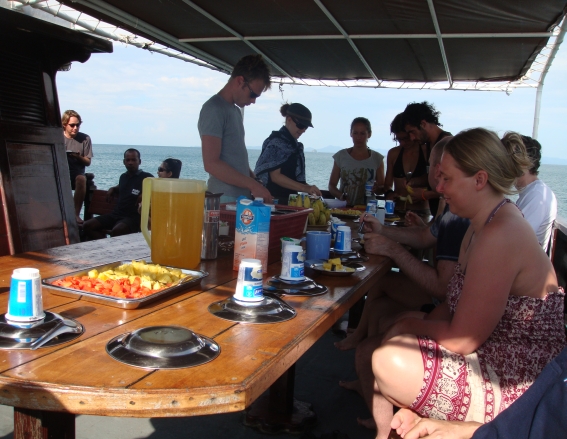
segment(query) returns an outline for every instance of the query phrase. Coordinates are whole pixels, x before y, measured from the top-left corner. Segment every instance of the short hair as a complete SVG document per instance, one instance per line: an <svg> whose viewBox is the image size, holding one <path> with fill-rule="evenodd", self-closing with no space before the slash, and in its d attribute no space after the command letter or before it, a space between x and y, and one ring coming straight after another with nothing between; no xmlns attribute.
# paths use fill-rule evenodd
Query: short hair
<svg viewBox="0 0 567 439"><path fill-rule="evenodd" d="M62 115L61 121L63 126L67 125L71 117L76 117L82 125L82 121L81 117L76 111L72 110L66 110Z"/></svg>
<svg viewBox="0 0 567 439"><path fill-rule="evenodd" d="M133 152L137 154L138 158L138 159L142 159L141 158L140 152L136 149L132 148L128 148L124 153L124 158L126 158L126 154L130 152Z"/></svg>
<svg viewBox="0 0 567 439"><path fill-rule="evenodd" d="M260 78L265 84L263 91L268 90L271 86L270 71L261 54L249 55L242 57L235 66L231 74L231 79L242 75L246 81L250 82Z"/></svg>
<svg viewBox="0 0 567 439"><path fill-rule="evenodd" d="M401 132L405 132L405 125L403 122L403 113L400 113L395 116L390 125L390 133L394 135Z"/></svg>
<svg viewBox="0 0 567 439"><path fill-rule="evenodd" d="M365 125L366 129L370 135L372 132L371 125L370 121L367 118L363 117L357 117L352 121L351 126L351 132L353 129L354 125L358 124L362 124Z"/></svg>
<svg viewBox="0 0 567 439"><path fill-rule="evenodd" d="M541 152L542 146L537 140L532 138L528 136L521 135L522 140L526 148L527 154L531 161L532 165L529 169L529 173L536 176L540 173L538 170L541 164Z"/></svg>
<svg viewBox="0 0 567 439"><path fill-rule="evenodd" d="M430 161L432 167L440 163L442 155L443 154L445 145L454 137L452 136L446 136L440 140L431 148L430 155Z"/></svg>
<svg viewBox="0 0 567 439"><path fill-rule="evenodd" d="M407 105L403 113L403 122L404 128L406 124L418 127L420 126L422 120L439 126L443 126L439 121L440 112L436 110L434 106L426 101L420 103L416 102L413 102Z"/></svg>
<svg viewBox="0 0 567 439"><path fill-rule="evenodd" d="M472 176L482 169L488 173L488 182L496 192L503 194L514 194L518 192L513 187L515 180L523 175L525 168L529 167L531 163L520 135L513 132L507 132L501 140L495 132L482 128L475 128L462 131L451 139L444 147L444 153L451 155L461 170L468 176Z"/></svg>
<svg viewBox="0 0 567 439"><path fill-rule="evenodd" d="M167 168L167 171L172 173L171 179L172 178L179 178L182 166L182 161L174 158L168 158L163 161Z"/></svg>

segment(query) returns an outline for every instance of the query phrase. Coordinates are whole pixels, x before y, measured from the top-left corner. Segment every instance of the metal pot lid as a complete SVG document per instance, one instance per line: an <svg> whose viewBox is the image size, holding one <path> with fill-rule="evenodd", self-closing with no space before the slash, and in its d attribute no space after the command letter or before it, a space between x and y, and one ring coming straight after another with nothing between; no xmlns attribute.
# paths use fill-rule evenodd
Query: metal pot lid
<svg viewBox="0 0 567 439"><path fill-rule="evenodd" d="M6 319L6 314L0 314L0 349L30 349L30 345L36 340L52 329L60 323L61 317L55 313L45 311L45 318L34 322L16 322ZM72 321L78 329L74 332L68 332L59 335L43 345L42 347L50 347L65 343L78 337L84 332L84 328L80 323L73 319L65 318L66 321Z"/></svg>
<svg viewBox="0 0 567 439"><path fill-rule="evenodd" d="M236 322L260 324L281 322L289 320L296 316L296 311L284 301L276 297L264 296L263 300L258 302L248 302L236 300L232 297L212 304L208 307L209 312L218 317L227 320Z"/></svg>
<svg viewBox="0 0 567 439"><path fill-rule="evenodd" d="M220 347L211 339L197 334L186 328L178 326L149 326L132 332L119 335L108 342L106 350L109 355L116 360L135 367L154 369L176 369L197 366L211 361L220 354Z"/></svg>

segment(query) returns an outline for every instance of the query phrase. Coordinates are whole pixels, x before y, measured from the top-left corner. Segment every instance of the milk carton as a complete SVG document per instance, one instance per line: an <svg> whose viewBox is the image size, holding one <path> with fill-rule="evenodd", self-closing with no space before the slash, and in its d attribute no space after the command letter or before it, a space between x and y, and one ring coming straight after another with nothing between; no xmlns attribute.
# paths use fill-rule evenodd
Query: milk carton
<svg viewBox="0 0 567 439"><path fill-rule="evenodd" d="M233 270L238 271L242 259L259 259L262 263L262 269L265 274L267 271L269 240L270 216L270 207L266 206L261 202L242 198L237 201L234 253Z"/></svg>

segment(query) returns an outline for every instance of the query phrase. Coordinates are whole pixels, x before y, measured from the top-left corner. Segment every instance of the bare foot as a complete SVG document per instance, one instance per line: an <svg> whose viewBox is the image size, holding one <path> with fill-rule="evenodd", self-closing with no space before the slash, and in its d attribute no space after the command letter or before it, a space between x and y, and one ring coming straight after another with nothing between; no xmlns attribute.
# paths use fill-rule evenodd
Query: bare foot
<svg viewBox="0 0 567 439"><path fill-rule="evenodd" d="M362 391L362 387L359 379L351 381L339 381L339 386L348 390L356 391L358 394L364 397Z"/></svg>
<svg viewBox="0 0 567 439"><path fill-rule="evenodd" d="M351 334L344 339L340 341L334 343L335 347L340 350L346 351L347 350L355 349L358 345L360 341L361 340L358 340Z"/></svg>
<svg viewBox="0 0 567 439"><path fill-rule="evenodd" d="M363 418L357 418L357 423L362 426L366 428L371 430L375 430L377 429L376 424L373 418L361 419Z"/></svg>

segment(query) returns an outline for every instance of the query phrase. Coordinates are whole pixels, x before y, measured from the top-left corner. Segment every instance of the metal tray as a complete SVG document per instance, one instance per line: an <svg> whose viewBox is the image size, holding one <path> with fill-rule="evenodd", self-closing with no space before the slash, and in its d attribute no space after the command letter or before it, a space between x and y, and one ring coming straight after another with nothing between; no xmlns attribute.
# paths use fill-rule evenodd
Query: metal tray
<svg viewBox="0 0 567 439"><path fill-rule="evenodd" d="M133 299L116 298L100 294L52 285L54 281L70 276L86 276L90 270L97 269L99 272L115 268L123 264L131 263L133 260L123 260L101 265L93 266L61 275L48 278L42 280L43 286L52 290L53 294L84 300L118 308L129 309L134 309L146 304L185 290L189 287L198 284L204 278L208 276L208 272L183 269L179 269L184 273L193 276L190 280L183 279L176 284L143 298ZM149 259L140 258L151 264ZM166 268L178 268L174 267L166 266Z"/></svg>

